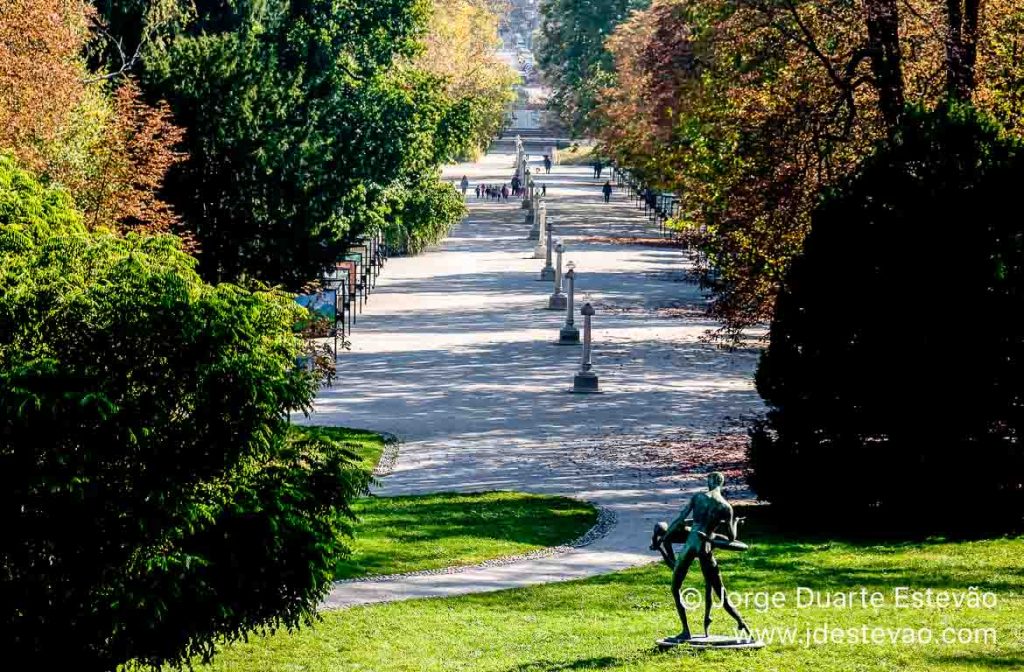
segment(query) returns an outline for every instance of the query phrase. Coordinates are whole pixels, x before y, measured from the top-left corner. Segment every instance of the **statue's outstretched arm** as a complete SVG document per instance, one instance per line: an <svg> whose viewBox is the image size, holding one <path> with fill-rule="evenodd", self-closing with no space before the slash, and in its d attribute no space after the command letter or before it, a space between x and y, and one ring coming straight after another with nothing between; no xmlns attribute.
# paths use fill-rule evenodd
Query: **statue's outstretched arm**
<svg viewBox="0 0 1024 672"><path fill-rule="evenodd" d="M729 517L727 529L727 537L729 541L734 541L737 537L738 518L735 515L735 513L731 506L729 506Z"/></svg>

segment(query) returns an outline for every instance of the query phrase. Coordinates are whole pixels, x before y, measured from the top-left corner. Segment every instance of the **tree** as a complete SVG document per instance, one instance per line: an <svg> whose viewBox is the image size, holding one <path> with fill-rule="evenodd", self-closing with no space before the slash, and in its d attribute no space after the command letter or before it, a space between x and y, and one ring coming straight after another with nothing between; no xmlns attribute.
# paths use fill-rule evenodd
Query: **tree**
<svg viewBox="0 0 1024 672"><path fill-rule="evenodd" d="M273 292L203 284L176 237L89 232L66 194L43 186L4 157L0 161L0 514L5 530L0 541L0 598L6 606L2 625L9 655L47 669L111 670L131 661L154 667L210 657L217 643L239 639L256 630L294 627L311 618L330 581L352 515L347 502L365 491L370 477L346 450L290 434L289 413L309 407L316 384L294 364L301 344L291 331L300 313L289 297Z"/></svg>
<svg viewBox="0 0 1024 672"><path fill-rule="evenodd" d="M463 159L475 157L501 129L507 108L515 99L513 87L517 80L517 74L497 56L497 49L501 42L498 33L499 18L509 9L505 0L435 0L422 51L412 61L414 66L439 78L444 92L452 101L452 116L459 120L458 128L448 132L453 146L453 155Z"/></svg>
<svg viewBox="0 0 1024 672"><path fill-rule="evenodd" d="M1019 129L1012 102L1019 98L1019 57L1014 46L1020 35L1020 9L1000 0L977 3L950 3L865 0L861 3L760 0L708 2L657 0L648 11L635 14L606 42L616 61L616 83L603 91L598 111L603 151L658 189L677 192L683 201L676 228L708 254L701 269L716 295L712 313L724 320L727 336L768 319L790 260L799 253L819 194L851 172L878 141L897 131L906 103L934 107L952 95L975 103L1012 129Z"/></svg>
<svg viewBox="0 0 1024 672"><path fill-rule="evenodd" d="M199 2L191 19L157 22L154 6L167 13L166 1L127 3L99 3L114 30L127 30L126 45L144 44L140 78L149 97L167 97L177 121L187 128L186 161L172 171L163 192L181 213L201 244L200 271L209 280L256 278L294 291L319 278L361 236L390 227L389 238L400 238L397 220L411 191L435 190L437 196L420 202L438 205L439 210L406 209L401 225L418 231L416 238L433 242L452 224L449 188L439 181L439 165L473 150L501 117L504 81L486 76L462 61L446 70L425 40L434 8L430 0L325 0L242 3ZM491 29L478 12L479 0L443 3L437 11L465 19L459 59L481 50ZM159 24L165 32L146 38L143 27Z"/></svg>
<svg viewBox="0 0 1024 672"><path fill-rule="evenodd" d="M599 91L613 82L613 60L604 43L617 26L627 19L632 11L647 7L651 0L600 0L596 2L581 3L576 0L548 0L541 5L542 22L536 52L538 65L552 90L550 103L575 136L582 136L593 132L596 128L593 116Z"/></svg>
<svg viewBox="0 0 1024 672"><path fill-rule="evenodd" d="M795 520L824 513L815 523L832 525L836 520L862 521L864 527L935 526L963 531L1018 524L1024 514L1024 451L1018 439L1024 426L1024 336L1017 318L1024 307L1024 233L1015 217L1016 186L1024 179L1024 144L1006 137L997 125L960 104L929 113L906 114L897 133L843 182L815 210L803 253L794 260L775 308L770 342L757 371L757 389L769 407L767 418L755 428L751 448L751 482L758 494ZM984 493L984 506L922 506L962 487L965 471L973 472Z"/></svg>
<svg viewBox="0 0 1024 672"><path fill-rule="evenodd" d="M163 104L146 105L130 80L115 81L91 75L81 56L101 27L86 2L58 0L13 0L0 8L0 149L13 153L19 160L51 182L64 186L88 213L87 224L94 225L99 221L125 229L169 230L178 222L175 213L156 193L168 169L180 158L174 149L181 135Z"/></svg>

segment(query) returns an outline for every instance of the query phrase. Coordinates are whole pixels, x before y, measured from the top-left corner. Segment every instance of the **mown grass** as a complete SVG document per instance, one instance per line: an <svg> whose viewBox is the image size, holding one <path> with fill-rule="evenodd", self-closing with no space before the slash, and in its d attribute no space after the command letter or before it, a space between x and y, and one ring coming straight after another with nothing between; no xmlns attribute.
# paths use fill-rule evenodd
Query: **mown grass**
<svg viewBox="0 0 1024 672"><path fill-rule="evenodd" d="M740 608L752 628L791 628L802 637L807 628L929 628L936 638L947 628L992 628L996 641L961 644L852 643L814 644L774 642L762 651L656 651L654 640L679 630L668 590L669 571L659 564L587 580L455 598L408 601L325 613L323 622L296 633L281 633L225 648L209 670L407 671L558 672L591 670L647 672L689 669L741 671L994 670L1024 669L1024 568L1024 537L958 542L931 539L913 542L828 540L758 529L756 523L744 535L753 546L746 554L719 554L726 584L737 598L757 591L780 592L788 598L784 606L758 611L751 603ZM893 591L902 588L965 591L971 586L997 595L996 608L897 608ZM878 607L797 606L795 595L798 586L818 591L880 591L886 600ZM712 631L731 632L727 616L718 608ZM686 586L700 587L699 571L695 568ZM637 547L646 545L646 530L637 530ZM692 613L691 625L698 626L701 614Z"/></svg>
<svg viewBox="0 0 1024 672"><path fill-rule="evenodd" d="M589 504L567 498L508 492L448 493L403 497L365 497L353 503L353 510L357 516L351 555L337 563L336 578L347 579L370 575L393 574L475 564L497 558L516 555L569 542L583 534L596 522L597 510ZM297 426L296 431L328 440L356 454L365 468L372 471L381 457L385 444L383 437L377 433L341 427Z"/></svg>
<svg viewBox="0 0 1024 672"><path fill-rule="evenodd" d="M516 555L568 542L585 533L596 521L597 512L591 505L573 499L512 492L487 492L483 493L450 493L405 497L368 497L357 502L354 509L359 518L355 533L352 556L338 564L336 578L343 579L367 575L400 573L474 564L500 557Z"/></svg>

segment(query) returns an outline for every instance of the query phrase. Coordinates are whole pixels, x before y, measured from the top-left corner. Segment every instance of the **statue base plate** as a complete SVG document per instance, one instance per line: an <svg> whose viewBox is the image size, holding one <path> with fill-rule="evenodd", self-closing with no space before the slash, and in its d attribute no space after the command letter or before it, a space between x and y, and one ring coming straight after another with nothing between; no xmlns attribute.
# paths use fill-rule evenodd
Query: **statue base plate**
<svg viewBox="0 0 1024 672"><path fill-rule="evenodd" d="M546 267L542 269L539 279L539 281L544 281L553 282L555 275L555 271L553 267Z"/></svg>
<svg viewBox="0 0 1024 672"><path fill-rule="evenodd" d="M695 635L688 639L679 639L675 636L657 640L657 646L664 651L680 646L698 649L761 649L766 645L763 641L743 637L720 635Z"/></svg>
<svg viewBox="0 0 1024 672"><path fill-rule="evenodd" d="M567 310L567 295L560 293L558 294L552 294L549 298L548 310L554 310L563 311Z"/></svg>

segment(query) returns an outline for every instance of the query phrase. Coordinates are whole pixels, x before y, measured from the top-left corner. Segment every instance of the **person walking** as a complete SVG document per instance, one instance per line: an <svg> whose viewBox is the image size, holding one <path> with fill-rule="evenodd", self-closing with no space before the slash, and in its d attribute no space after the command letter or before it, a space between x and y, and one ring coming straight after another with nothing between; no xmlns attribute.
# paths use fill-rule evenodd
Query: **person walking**
<svg viewBox="0 0 1024 672"><path fill-rule="evenodd" d="M612 190L612 186L610 181L606 181L603 187L602 186L602 191L605 203L609 203L611 198Z"/></svg>
<svg viewBox="0 0 1024 672"><path fill-rule="evenodd" d="M546 189L546 184L542 184L541 187L541 195L544 197L546 197L546 193L547 187Z"/></svg>
<svg viewBox="0 0 1024 672"><path fill-rule="evenodd" d="M547 174L550 174L552 165L552 161L550 155L545 155L543 161L545 170Z"/></svg>
<svg viewBox="0 0 1024 672"><path fill-rule="evenodd" d="M477 200L479 200L481 196L481 190L482 186L478 183L475 188L475 193Z"/></svg>
<svg viewBox="0 0 1024 672"><path fill-rule="evenodd" d="M509 197L509 189L507 184L503 184L502 187L501 193L502 197L505 201L508 201Z"/></svg>
<svg viewBox="0 0 1024 672"><path fill-rule="evenodd" d="M465 174L461 180L460 185L462 194L464 198L466 198L469 186L469 182L468 178Z"/></svg>

